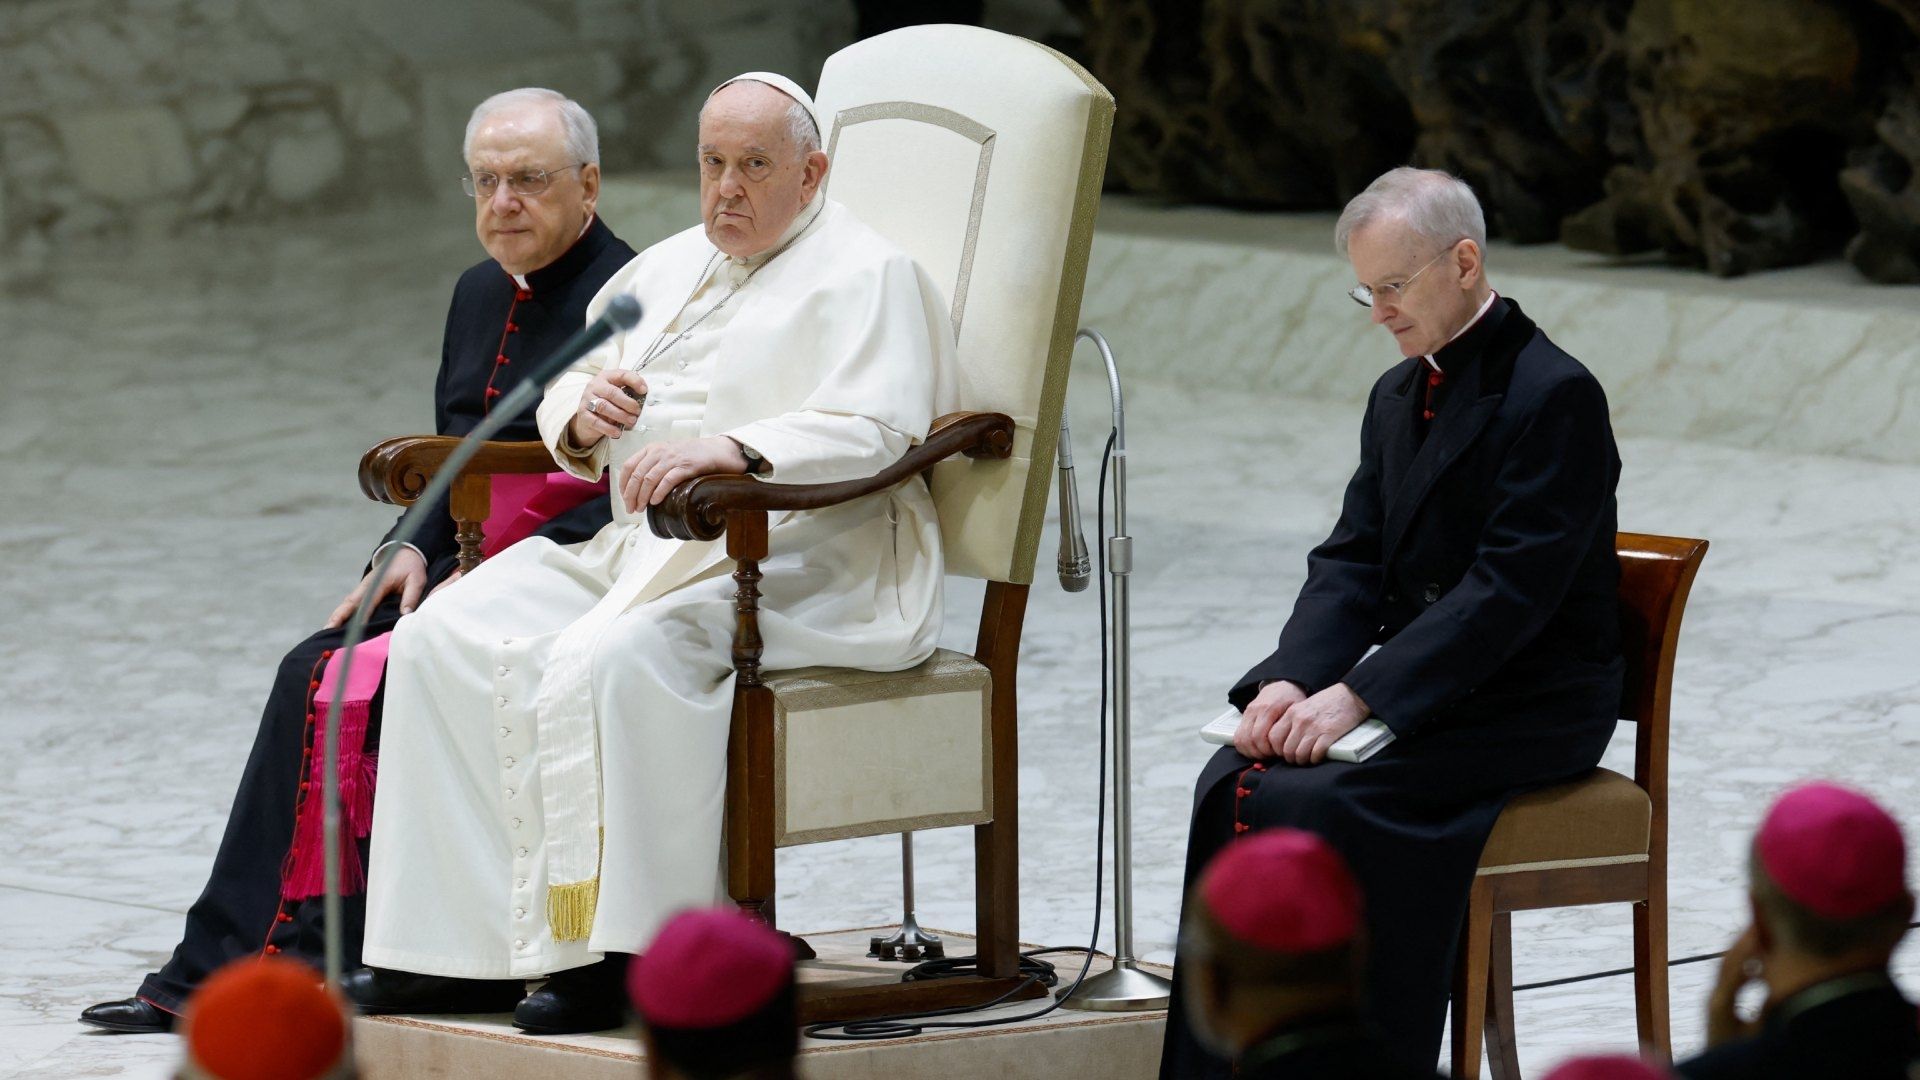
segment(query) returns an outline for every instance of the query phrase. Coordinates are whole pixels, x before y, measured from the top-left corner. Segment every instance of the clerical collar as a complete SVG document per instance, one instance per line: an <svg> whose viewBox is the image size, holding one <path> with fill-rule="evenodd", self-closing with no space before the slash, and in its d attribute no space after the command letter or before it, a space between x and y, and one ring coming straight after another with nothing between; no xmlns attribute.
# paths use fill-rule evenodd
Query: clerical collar
<svg viewBox="0 0 1920 1080"><path fill-rule="evenodd" d="M1450 337L1435 354L1427 354L1423 358L1433 371L1444 374L1444 370L1435 357L1447 351L1447 347L1451 345L1480 323L1499 298L1498 293L1490 290L1489 296L1485 299L1473 317Z"/></svg>
<svg viewBox="0 0 1920 1080"><path fill-rule="evenodd" d="M596 215L592 213L573 244L561 255L552 262L525 275L510 274L518 289L537 293L560 286L577 276L598 256L612 234Z"/></svg>
<svg viewBox="0 0 1920 1080"><path fill-rule="evenodd" d="M730 267L745 270L755 269L789 247L819 219L825 209L825 196L817 192L811 204L802 208L775 243L762 252L744 257L728 256L725 261Z"/></svg>
<svg viewBox="0 0 1920 1080"><path fill-rule="evenodd" d="M1307 1048L1331 1044L1371 1042L1376 1034L1357 1011L1343 1007L1313 1017L1285 1022L1271 1030L1239 1055L1235 1062L1236 1071L1266 1066L1278 1060Z"/></svg>
<svg viewBox="0 0 1920 1080"><path fill-rule="evenodd" d="M1766 1019L1767 1026L1784 1026L1800 1016L1833 1002L1856 994L1885 989L1898 989L1884 970L1874 970L1839 977L1815 984L1792 995L1770 1012Z"/></svg>

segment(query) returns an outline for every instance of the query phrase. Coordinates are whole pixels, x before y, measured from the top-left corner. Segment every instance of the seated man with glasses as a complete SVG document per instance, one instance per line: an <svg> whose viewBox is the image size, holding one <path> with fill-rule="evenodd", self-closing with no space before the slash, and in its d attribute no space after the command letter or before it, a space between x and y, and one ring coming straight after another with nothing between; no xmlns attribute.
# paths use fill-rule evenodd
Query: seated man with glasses
<svg viewBox="0 0 1920 1080"><path fill-rule="evenodd" d="M1480 852L1505 801L1517 792L1573 777L1595 766L1615 726L1621 689L1615 541L1618 462L1604 392L1585 367L1554 345L1514 302L1493 293L1484 271L1484 215L1470 187L1443 173L1402 167L1383 175L1345 207L1334 237L1360 282L1351 294L1395 340L1402 358L1375 383L1361 424L1360 459L1332 534L1308 555L1308 574L1273 654L1254 666L1227 694L1242 715L1233 746L1221 748L1200 775L1188 849L1188 879L1237 834L1281 825L1319 833L1349 861L1367 898L1367 1003L1394 1048L1413 1067L1431 1068L1438 1055L1455 945ZM1162 1077L1228 1076L1228 1065L1196 1042L1178 1003L1170 1008ZM1328 761L1328 748L1371 716L1384 721L1396 740L1363 761Z"/></svg>
<svg viewBox="0 0 1920 1080"><path fill-rule="evenodd" d="M319 631L289 651L278 669L207 885L187 916L184 936L168 963L146 978L135 996L91 1006L80 1019L117 1033L169 1031L187 998L207 975L239 956L281 954L320 964L323 955L320 746L344 624L367 590L381 598L368 629L379 636L358 649L342 706L341 783L347 823L361 842L342 845L345 960L355 964L362 940L365 840L369 830L386 633L432 590L458 577L453 520L444 505L428 510L428 526L379 581L366 573ZM465 134L466 190L475 197L477 236L490 258L466 270L454 289L434 391L435 431L457 437L473 429L536 361L585 324L588 301L636 253L595 216L599 179L597 127L580 105L549 89L519 89L496 95L475 109ZM497 481L483 551L489 555L517 539L536 534L565 545L589 538L611 519L604 486L558 474ZM528 441L540 437L531 411L508 424L497 438ZM412 384L416 374L395 370L395 384Z"/></svg>

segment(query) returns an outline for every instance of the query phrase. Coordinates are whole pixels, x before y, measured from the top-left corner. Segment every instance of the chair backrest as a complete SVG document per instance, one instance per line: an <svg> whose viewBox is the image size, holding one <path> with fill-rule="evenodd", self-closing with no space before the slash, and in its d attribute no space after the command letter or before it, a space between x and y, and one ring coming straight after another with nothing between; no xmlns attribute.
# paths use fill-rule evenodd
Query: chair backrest
<svg viewBox="0 0 1920 1080"><path fill-rule="evenodd" d="M987 462L956 458L935 468L932 478L949 573L1022 584L1031 582L1048 500L1049 481L1114 110L1112 96L1080 66L1056 52L1024 39L971 26L915 26L870 38L835 53L824 66L816 96L832 161L826 192L915 258L946 293L960 348L960 409L1008 413L1017 424L1010 460Z"/></svg>
<svg viewBox="0 0 1920 1080"><path fill-rule="evenodd" d="M1707 540L1619 532L1615 545L1622 568L1619 589L1622 645L1626 666L1620 715L1641 725L1636 737L1635 781L1654 798L1656 807L1663 810L1665 802L1671 686L1680 628L1690 589L1709 545Z"/></svg>

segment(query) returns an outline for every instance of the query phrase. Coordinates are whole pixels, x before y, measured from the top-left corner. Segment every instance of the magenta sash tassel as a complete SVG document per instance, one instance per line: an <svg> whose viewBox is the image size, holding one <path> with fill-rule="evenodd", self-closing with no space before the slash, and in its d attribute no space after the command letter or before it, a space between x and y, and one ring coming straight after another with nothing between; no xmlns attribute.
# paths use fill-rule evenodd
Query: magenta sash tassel
<svg viewBox="0 0 1920 1080"><path fill-rule="evenodd" d="M365 872L354 840L370 835L378 755L366 753L366 736L371 716L371 701L383 676L391 635L386 633L363 643L354 650L355 662L342 701L338 769L343 820L340 871L342 895L357 895L365 890ZM312 698L309 749L292 844L282 869L282 899L299 900L323 894L325 885L323 781L325 733L329 710L337 690L338 668L346 654L336 651L327 659Z"/></svg>

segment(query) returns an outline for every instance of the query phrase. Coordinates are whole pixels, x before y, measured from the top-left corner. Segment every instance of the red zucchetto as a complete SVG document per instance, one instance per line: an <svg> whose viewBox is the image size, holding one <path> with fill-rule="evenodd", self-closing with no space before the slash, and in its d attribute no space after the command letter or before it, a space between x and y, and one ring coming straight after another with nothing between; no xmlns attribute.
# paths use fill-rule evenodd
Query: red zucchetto
<svg viewBox="0 0 1920 1080"><path fill-rule="evenodd" d="M1905 892L1905 844L1899 824L1867 795L1823 781L1799 786L1782 796L1771 809L1756 836L1755 853L1766 875L1785 897L1819 917L1837 920L1859 918L1884 909Z"/></svg>
<svg viewBox="0 0 1920 1080"><path fill-rule="evenodd" d="M1317 835L1296 829L1274 828L1245 836L1229 844L1207 867L1200 882L1200 896L1217 923L1234 938L1258 948L1289 954L1320 952L1350 943L1360 925L1362 902L1360 891L1342 857Z"/></svg>
<svg viewBox="0 0 1920 1080"><path fill-rule="evenodd" d="M1639 1058L1627 1055L1608 1055L1576 1058L1562 1063L1547 1074L1544 1080L1667 1080L1669 1074Z"/></svg>
<svg viewBox="0 0 1920 1080"><path fill-rule="evenodd" d="M261 958L235 961L208 978L188 1003L184 1018L187 1067L183 1075L229 1080L306 1080L351 1075L347 1017L343 1004L323 987L320 975L304 964L287 959Z"/></svg>
<svg viewBox="0 0 1920 1080"><path fill-rule="evenodd" d="M674 1029L707 1029L737 1023L769 1004L793 979L793 952L787 940L764 924L732 909L686 911L670 919L647 948L629 967L628 986L635 1009L645 1025Z"/></svg>

